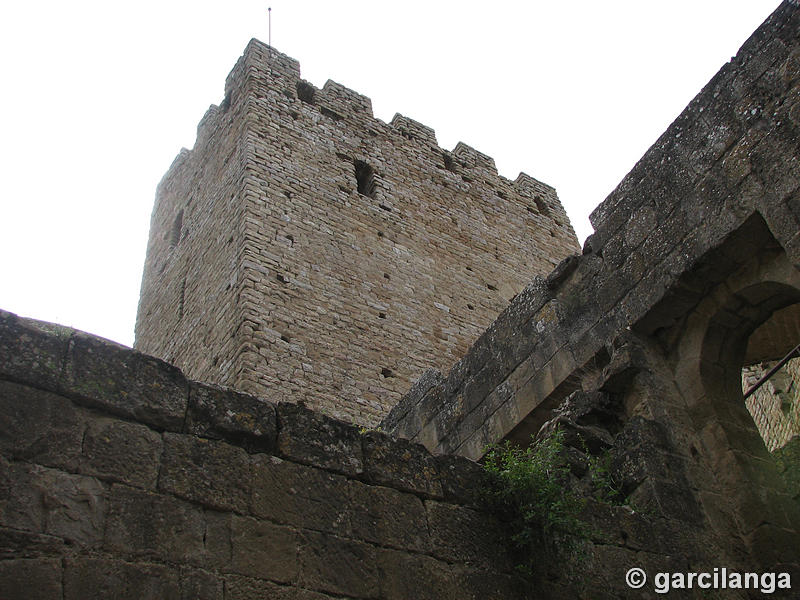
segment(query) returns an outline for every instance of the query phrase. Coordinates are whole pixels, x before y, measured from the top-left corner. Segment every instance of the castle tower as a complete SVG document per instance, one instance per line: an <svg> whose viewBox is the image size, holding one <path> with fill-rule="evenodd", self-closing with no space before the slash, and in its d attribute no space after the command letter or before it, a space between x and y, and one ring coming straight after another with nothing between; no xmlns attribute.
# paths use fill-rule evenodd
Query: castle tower
<svg viewBox="0 0 800 600"><path fill-rule="evenodd" d="M461 143L451 152L439 148L433 130L398 114L388 124L373 117L370 99L329 80L321 90L300 79L299 63L253 39L227 79L223 103L211 107L199 125L195 149L182 150L159 185L153 212L136 327L136 348L175 364L192 378L221 384L277 401L299 401L338 418L366 425L376 425L418 376L432 366L446 371L533 276L547 274L562 258L579 251L578 242L554 189L522 173L514 182L499 176L492 159Z"/></svg>

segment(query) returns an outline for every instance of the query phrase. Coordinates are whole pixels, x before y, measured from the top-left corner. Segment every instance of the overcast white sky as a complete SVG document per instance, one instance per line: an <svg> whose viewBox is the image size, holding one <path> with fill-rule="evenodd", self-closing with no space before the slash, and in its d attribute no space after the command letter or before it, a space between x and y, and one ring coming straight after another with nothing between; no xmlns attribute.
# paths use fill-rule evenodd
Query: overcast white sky
<svg viewBox="0 0 800 600"><path fill-rule="evenodd" d="M778 0L564 1L338 1L286 0L258 1L144 0L140 2L25 0L0 7L0 254L0 308L26 316L63 323L131 345L154 188L181 147L193 147L196 125L210 104L221 102L225 77L252 36L268 41L267 7L272 6L272 43L279 50L299 60L303 77L319 87L330 78L371 97L376 117L388 122L397 111L435 129L441 147L451 150L460 140L495 158L500 174L512 179L521 171L556 187L581 241L592 231L587 218L699 90L777 6Z"/></svg>

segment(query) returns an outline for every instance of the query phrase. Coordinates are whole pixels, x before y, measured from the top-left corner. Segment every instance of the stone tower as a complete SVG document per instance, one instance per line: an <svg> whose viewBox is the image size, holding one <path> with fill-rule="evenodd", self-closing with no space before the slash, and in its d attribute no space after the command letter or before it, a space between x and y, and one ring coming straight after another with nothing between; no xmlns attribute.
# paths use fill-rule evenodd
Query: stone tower
<svg viewBox="0 0 800 600"><path fill-rule="evenodd" d="M321 90L301 79L298 62L253 39L227 79L223 103L211 107L199 125L195 149L182 150L159 185L153 212L136 327L136 348L172 362L192 378L222 384L276 401L294 400L347 421L374 426L427 368L448 369L534 275L546 275L562 258L579 251L577 239L554 189L522 173L513 182L498 175L493 159L460 142L451 153L439 147L432 129L398 114L388 124L373 117L370 99L329 80Z"/></svg>

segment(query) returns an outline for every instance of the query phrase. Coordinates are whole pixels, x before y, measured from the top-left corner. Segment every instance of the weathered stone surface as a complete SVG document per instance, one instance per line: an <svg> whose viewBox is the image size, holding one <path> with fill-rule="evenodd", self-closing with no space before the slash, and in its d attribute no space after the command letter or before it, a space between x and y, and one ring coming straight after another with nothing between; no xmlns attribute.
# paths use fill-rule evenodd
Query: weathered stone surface
<svg viewBox="0 0 800 600"><path fill-rule="evenodd" d="M691 490L684 485L678 485L673 483L650 479L644 482L630 495L629 500L631 504L647 512L651 512L664 517L692 523L699 523L703 518L696 500Z"/></svg>
<svg viewBox="0 0 800 600"><path fill-rule="evenodd" d="M179 370L159 360L106 340L76 332L70 340L65 373L62 386L65 393L80 399L87 404L127 418L133 418L155 428L178 431L182 428L187 405L188 391L187 382Z"/></svg>
<svg viewBox="0 0 800 600"><path fill-rule="evenodd" d="M394 406L381 422L381 428L386 431L395 432L400 423L404 423L404 427L408 427L409 415L411 411L416 410L425 397L434 387L439 386L445 381L439 369L428 369L420 378L415 381L407 393ZM404 430L404 437L409 438L408 430ZM419 430L417 429L410 433L414 434Z"/></svg>
<svg viewBox="0 0 800 600"><path fill-rule="evenodd" d="M190 382L189 404L186 420L186 431L195 435L223 440L245 447L248 451L271 452L274 448L277 434L275 409L273 405L260 399L231 390L205 384Z"/></svg>
<svg viewBox="0 0 800 600"><path fill-rule="evenodd" d="M223 600L224 592L224 585L222 580L215 574L204 570L189 568L181 568L180 573L181 596L182 600Z"/></svg>
<svg viewBox="0 0 800 600"><path fill-rule="evenodd" d="M43 532L44 514L39 492L33 483L37 480L37 475L29 464L11 463L0 456L0 512L0 522L3 526L30 532Z"/></svg>
<svg viewBox="0 0 800 600"><path fill-rule="evenodd" d="M134 486L149 489L155 488L162 449L162 440L160 435L147 427L110 418L97 417L89 420L83 441L82 456L80 471L85 474Z"/></svg>
<svg viewBox="0 0 800 600"><path fill-rule="evenodd" d="M436 455L434 459L438 468L444 499L452 503L476 506L481 503L481 486L484 476L484 469L482 465L464 457L451 455Z"/></svg>
<svg viewBox="0 0 800 600"><path fill-rule="evenodd" d="M280 455L290 460L338 472L351 476L361 475L363 468L361 436L355 427L293 404L282 403L277 405L278 423L278 439L277 450Z"/></svg>
<svg viewBox="0 0 800 600"><path fill-rule="evenodd" d="M512 568L508 541L504 538L500 524L486 514L464 507L428 500L426 505L433 555L444 560L492 570L507 571Z"/></svg>
<svg viewBox="0 0 800 600"><path fill-rule="evenodd" d="M442 488L436 463L431 455L423 446L401 439L394 439L384 433L371 431L363 435L364 476L368 481L431 497L442 498Z"/></svg>
<svg viewBox="0 0 800 600"><path fill-rule="evenodd" d="M22 600L32 598L39 600L63 600L62 589L62 572L60 559L20 559L0 561L0 598L7 600Z"/></svg>
<svg viewBox="0 0 800 600"><path fill-rule="evenodd" d="M231 560L229 569L233 572L252 577L261 578L283 583L296 582L300 569L298 557L299 538L296 530L256 519L233 516L230 521L230 536Z"/></svg>
<svg viewBox="0 0 800 600"><path fill-rule="evenodd" d="M85 425L81 416L70 401L54 394L10 382L0 381L0 452L10 458L27 460L47 466L60 467L75 470L80 452Z"/></svg>
<svg viewBox="0 0 800 600"><path fill-rule="evenodd" d="M179 576L176 572L162 565L146 563L133 563L116 560L85 558L71 558L65 560L64 577L64 600L84 600L88 598L112 598L120 600L183 600Z"/></svg>
<svg viewBox="0 0 800 600"><path fill-rule="evenodd" d="M63 368L69 339L74 334L74 330L58 325L21 318L12 313L0 310L0 377L51 391L57 391Z"/></svg>
<svg viewBox="0 0 800 600"><path fill-rule="evenodd" d="M411 598L422 600L461 600L469 591L463 587L462 583L452 565L425 555L412 555L392 550L380 550L378 556L380 575L381 597L390 600L404 600Z"/></svg>
<svg viewBox="0 0 800 600"><path fill-rule="evenodd" d="M512 598L522 600L538 598L545 598L553 600L552 596L541 593L538 585L524 579L520 576L514 576L484 571L467 571L459 575L458 585L465 592L461 598L476 600L504 600Z"/></svg>
<svg viewBox="0 0 800 600"><path fill-rule="evenodd" d="M101 541L106 510L105 489L95 478L49 471L44 471L37 474L37 487L42 490L41 500L45 511L45 532L64 538L80 545L97 546Z"/></svg>
<svg viewBox="0 0 800 600"><path fill-rule="evenodd" d="M257 455L253 457L253 487L252 512L254 516L289 525L347 535L350 530L353 513L351 506L351 482L343 476L305 465L300 465L271 456Z"/></svg>
<svg viewBox="0 0 800 600"><path fill-rule="evenodd" d="M302 535L300 554L300 571L299 584L305 588L353 598L372 598L378 595L380 588L380 575L377 563L377 551L373 546L327 534L307 532Z"/></svg>
<svg viewBox="0 0 800 600"><path fill-rule="evenodd" d="M120 485L114 485L109 493L107 504L107 522L105 528L103 548L108 552L118 555L137 555L148 556L177 563L197 563L203 560L205 525L201 508L175 498L133 489Z"/></svg>
<svg viewBox="0 0 800 600"><path fill-rule="evenodd" d="M35 558L43 556L59 556L65 552L64 540L54 536L32 533L4 527L0 527L0 561L15 558Z"/></svg>
<svg viewBox="0 0 800 600"><path fill-rule="evenodd" d="M683 475L680 460L676 457L671 461L667 453L672 450L662 424L640 417L633 417L626 425L614 442L615 450L610 467L615 480L619 482L622 494L627 496L643 481L649 477L670 478Z"/></svg>
<svg viewBox="0 0 800 600"><path fill-rule="evenodd" d="M83 546L97 546L101 543L105 512L105 489L96 479L65 473L59 471L25 463L8 463L0 458L0 480L3 484L0 488L0 525L35 533L45 533L60 537Z"/></svg>
<svg viewBox="0 0 800 600"><path fill-rule="evenodd" d="M209 565L215 566L219 569L229 570L232 558L231 533L231 525L232 517L230 513L215 511L207 508L204 512L206 527L204 538L205 551Z"/></svg>
<svg viewBox="0 0 800 600"><path fill-rule="evenodd" d="M200 503L208 507L246 513L249 507L251 492L251 467L249 455L242 449L223 442L209 440L185 435L165 433L163 438L164 450L158 484L159 490L175 494L180 497Z"/></svg>
<svg viewBox="0 0 800 600"><path fill-rule="evenodd" d="M430 544L429 539L427 518L422 501L416 496L380 486L364 485L353 481L351 488L351 497L349 502L352 537L379 545L421 552L427 551Z"/></svg>
<svg viewBox="0 0 800 600"><path fill-rule="evenodd" d="M234 575L230 575L226 577L225 587L226 593L225 600L262 600L266 598L273 600L327 600L333 597L326 595L292 586L280 585L267 581Z"/></svg>

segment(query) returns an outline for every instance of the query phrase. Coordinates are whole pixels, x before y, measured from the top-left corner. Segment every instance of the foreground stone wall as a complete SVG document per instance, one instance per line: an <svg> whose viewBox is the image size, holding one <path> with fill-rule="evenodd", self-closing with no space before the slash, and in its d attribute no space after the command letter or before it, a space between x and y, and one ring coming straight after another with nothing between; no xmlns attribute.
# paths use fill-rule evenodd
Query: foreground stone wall
<svg viewBox="0 0 800 600"><path fill-rule="evenodd" d="M175 368L159 360L77 331L0 312L0 597L4 599L116 599L385 598L523 598L529 592L512 574L512 566L494 520L474 509L481 467L464 459L432 456L422 447L354 427L291 404L278 404L188 380Z"/></svg>
<svg viewBox="0 0 800 600"><path fill-rule="evenodd" d="M449 368L533 275L548 273L562 258L579 250L577 239L553 188L521 173L514 182L498 175L493 159L460 142L451 153L439 147L433 130L399 114L388 124L373 117L370 99L329 80L321 90L302 80L297 62L253 39L227 80L225 101L211 109L199 128L197 148L183 153L159 187L152 222L136 331L136 347L177 365L193 378L226 384L243 391L307 405L351 422L374 426L428 367Z"/></svg>

